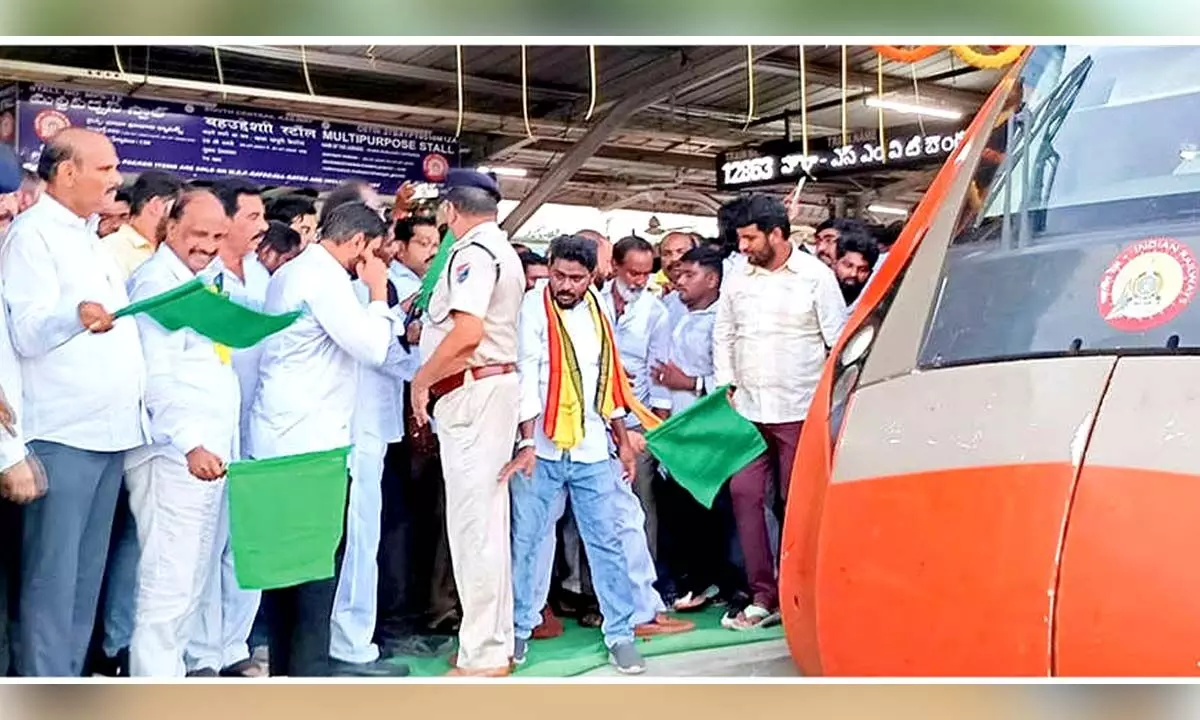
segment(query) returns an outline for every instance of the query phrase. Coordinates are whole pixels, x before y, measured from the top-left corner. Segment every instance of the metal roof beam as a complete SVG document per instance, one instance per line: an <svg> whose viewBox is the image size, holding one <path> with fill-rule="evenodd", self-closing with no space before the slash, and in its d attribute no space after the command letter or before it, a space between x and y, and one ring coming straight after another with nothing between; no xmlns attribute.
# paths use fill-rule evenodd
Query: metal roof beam
<svg viewBox="0 0 1200 720"><path fill-rule="evenodd" d="M644 84L618 100L562 158L557 165L546 173L520 203L505 219L503 226L510 233L517 229L578 170L600 149L610 136L637 112L648 105L659 102L672 95L737 70L739 57L745 57L743 49L721 51L706 60L680 68L670 57L656 62L654 67L642 72ZM754 56L761 57L776 51L778 47L754 48ZM663 77L655 82L654 77Z"/></svg>

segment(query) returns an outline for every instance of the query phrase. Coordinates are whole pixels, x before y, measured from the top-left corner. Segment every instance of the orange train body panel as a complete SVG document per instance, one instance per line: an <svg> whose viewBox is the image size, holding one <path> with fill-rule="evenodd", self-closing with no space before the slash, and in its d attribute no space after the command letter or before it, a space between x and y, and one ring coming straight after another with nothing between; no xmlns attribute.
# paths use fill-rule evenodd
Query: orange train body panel
<svg viewBox="0 0 1200 720"><path fill-rule="evenodd" d="M1057 674L1067 676L1200 676L1200 611L1196 610L1200 591L1200 476L1125 468L1084 466L1067 534L1059 590L1056 638Z"/></svg>
<svg viewBox="0 0 1200 720"><path fill-rule="evenodd" d="M825 674L841 676L994 676L998 675L1047 676L1051 673L1050 616L1062 528L1075 470L1067 462L936 471L831 485L825 500L817 576L818 637Z"/></svg>

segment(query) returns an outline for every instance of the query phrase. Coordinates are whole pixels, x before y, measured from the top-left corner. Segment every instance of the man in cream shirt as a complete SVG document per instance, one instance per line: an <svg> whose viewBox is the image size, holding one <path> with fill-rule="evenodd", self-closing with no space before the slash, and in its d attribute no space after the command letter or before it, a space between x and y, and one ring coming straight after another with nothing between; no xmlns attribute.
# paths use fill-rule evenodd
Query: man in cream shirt
<svg viewBox="0 0 1200 720"><path fill-rule="evenodd" d="M22 555L21 606L16 667L24 677L79 677L92 633L126 451L141 446L148 439L143 399L145 373L137 325L133 319L114 320L111 314L129 303L119 267L103 249L95 232L94 216L110 202L121 182L115 148L102 134L71 127L55 135L43 148L38 169L47 189L36 205L18 217L8 235L0 262L5 274L4 296L10 315L12 340L21 363L24 386L23 428L30 448L44 465L51 491L25 508Z"/></svg>
<svg viewBox="0 0 1200 720"><path fill-rule="evenodd" d="M168 331L147 315L137 316L148 373L146 399L151 424L152 444L131 452L127 461L127 484L141 552L138 564L134 624L130 652L130 674L145 677L182 677L187 673L183 655L216 557L214 551L224 495L225 464L236 458L239 412L239 387L227 352L190 330ZM230 225L220 201L207 189L184 194L170 214L163 245L135 273L129 284L132 301L148 299L192 280L211 263Z"/></svg>
<svg viewBox="0 0 1200 720"><path fill-rule="evenodd" d="M113 255L127 278L143 263L153 255L161 239L160 234L173 205L179 196L183 183L176 177L166 172L151 170L141 174L129 188L130 220L102 240L104 247Z"/></svg>

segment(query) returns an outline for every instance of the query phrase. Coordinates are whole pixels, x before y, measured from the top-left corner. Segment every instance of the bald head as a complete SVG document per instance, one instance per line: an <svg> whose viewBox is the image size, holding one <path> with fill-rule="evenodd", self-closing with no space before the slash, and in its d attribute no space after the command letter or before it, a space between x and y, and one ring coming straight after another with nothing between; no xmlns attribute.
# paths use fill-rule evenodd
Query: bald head
<svg viewBox="0 0 1200 720"><path fill-rule="evenodd" d="M229 231L232 223L221 200L209 189L189 190L182 195L169 214L165 231L165 243L192 272L198 272L208 266L216 256Z"/></svg>
<svg viewBox="0 0 1200 720"><path fill-rule="evenodd" d="M103 134L80 128L64 128L52 137L43 147L38 166L38 174L46 183L46 192L78 216L86 218L100 212L111 203L122 182L117 166L118 160L114 146Z"/></svg>
<svg viewBox="0 0 1200 720"><path fill-rule="evenodd" d="M583 230L575 234L591 240L597 244L597 264L595 274L597 287L601 287L613 277L613 247L611 242L607 237L595 230Z"/></svg>

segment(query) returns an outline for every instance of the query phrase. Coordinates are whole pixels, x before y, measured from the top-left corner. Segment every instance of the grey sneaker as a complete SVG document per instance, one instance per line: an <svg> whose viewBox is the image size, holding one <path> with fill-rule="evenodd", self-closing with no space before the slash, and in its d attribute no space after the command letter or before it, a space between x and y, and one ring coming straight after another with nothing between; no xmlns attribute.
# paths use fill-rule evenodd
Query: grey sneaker
<svg viewBox="0 0 1200 720"><path fill-rule="evenodd" d="M609 660L619 673L629 675L636 675L644 673L646 668L645 662L632 641L628 641L615 644L609 650Z"/></svg>
<svg viewBox="0 0 1200 720"><path fill-rule="evenodd" d="M523 665L526 661L526 657L528 646L528 639L514 638L514 648L512 662L518 666Z"/></svg>

